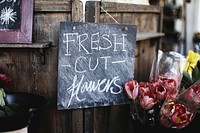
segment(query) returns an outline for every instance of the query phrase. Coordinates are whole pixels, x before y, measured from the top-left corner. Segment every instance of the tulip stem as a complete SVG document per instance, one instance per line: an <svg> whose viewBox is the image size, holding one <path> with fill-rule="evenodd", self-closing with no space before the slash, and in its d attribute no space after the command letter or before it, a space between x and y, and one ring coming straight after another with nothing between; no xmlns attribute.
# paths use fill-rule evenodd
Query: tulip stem
<svg viewBox="0 0 200 133"><path fill-rule="evenodd" d="M141 119L139 110L138 109L138 104L136 100L133 100L132 105L131 112L132 110L132 115L133 119L138 120L142 123L145 122L143 121L145 120Z"/></svg>

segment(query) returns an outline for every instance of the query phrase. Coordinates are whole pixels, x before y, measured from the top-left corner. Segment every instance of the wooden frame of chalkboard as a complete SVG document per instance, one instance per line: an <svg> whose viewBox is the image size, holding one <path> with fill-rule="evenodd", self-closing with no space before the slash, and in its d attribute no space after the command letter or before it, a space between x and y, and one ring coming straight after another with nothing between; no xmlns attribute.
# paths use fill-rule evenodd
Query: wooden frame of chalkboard
<svg viewBox="0 0 200 133"><path fill-rule="evenodd" d="M27 44L31 44L32 42L32 37L33 17L33 10L34 0L0 0L0 44L15 44L19 43L22 44L26 43Z"/></svg>

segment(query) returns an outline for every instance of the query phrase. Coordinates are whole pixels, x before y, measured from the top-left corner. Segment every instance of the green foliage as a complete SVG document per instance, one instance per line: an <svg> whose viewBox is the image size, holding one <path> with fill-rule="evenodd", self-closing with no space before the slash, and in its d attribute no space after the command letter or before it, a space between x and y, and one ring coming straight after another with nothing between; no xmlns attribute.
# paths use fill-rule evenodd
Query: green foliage
<svg viewBox="0 0 200 133"><path fill-rule="evenodd" d="M189 87L200 79L200 70L197 65L193 68L192 67L193 70L191 76L188 72L184 71L183 73L183 77L181 83L181 87L182 89L186 89L189 88Z"/></svg>
<svg viewBox="0 0 200 133"><path fill-rule="evenodd" d="M5 106L5 102L4 97L5 99L6 95L3 88L0 88L0 106Z"/></svg>

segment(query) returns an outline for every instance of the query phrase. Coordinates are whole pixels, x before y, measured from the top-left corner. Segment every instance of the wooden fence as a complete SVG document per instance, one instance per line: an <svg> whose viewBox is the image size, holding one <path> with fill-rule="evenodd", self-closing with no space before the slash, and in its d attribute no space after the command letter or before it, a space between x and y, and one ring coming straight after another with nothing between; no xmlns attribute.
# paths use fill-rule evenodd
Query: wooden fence
<svg viewBox="0 0 200 133"><path fill-rule="evenodd" d="M133 124L130 115L129 105L124 105L83 109L65 110L61 111L57 110L57 84L58 72L57 68L58 62L59 30L59 25L61 21L81 21L83 18L82 3L77 0L35 0L33 30L33 44L31 45L12 44L8 45L0 45L0 65L9 75L14 81L12 87L14 91L18 91L29 92L43 95L47 97L50 103L47 109L42 112L38 133L134 133ZM158 6L151 6L115 3L93 2L87 2L86 7L86 13L85 22L103 23L116 23L116 21L120 24L132 24L137 25L137 43L135 59L135 68L134 77L139 81L147 81L151 67L152 59L160 44L160 37L163 36L162 32L162 9Z"/></svg>

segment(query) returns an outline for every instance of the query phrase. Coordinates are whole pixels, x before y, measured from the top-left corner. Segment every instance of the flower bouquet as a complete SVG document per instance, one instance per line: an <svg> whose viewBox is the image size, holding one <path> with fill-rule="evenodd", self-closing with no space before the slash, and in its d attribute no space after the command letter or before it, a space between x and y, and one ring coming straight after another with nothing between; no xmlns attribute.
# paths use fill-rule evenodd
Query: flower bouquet
<svg viewBox="0 0 200 133"><path fill-rule="evenodd" d="M131 110L131 114L134 120L138 121L145 125L155 126L158 125L171 129L181 129L185 127L190 124L195 117L200 107L200 84L198 80L200 79L200 67L196 64L192 66L189 59L190 54L186 57L176 52L171 51L169 52L163 52L159 50L155 58L154 58L152 67L148 82L138 82L134 79L126 82L124 85L124 89L131 102L130 104ZM200 61L200 58L196 59ZM193 71L187 71L191 69Z"/></svg>

